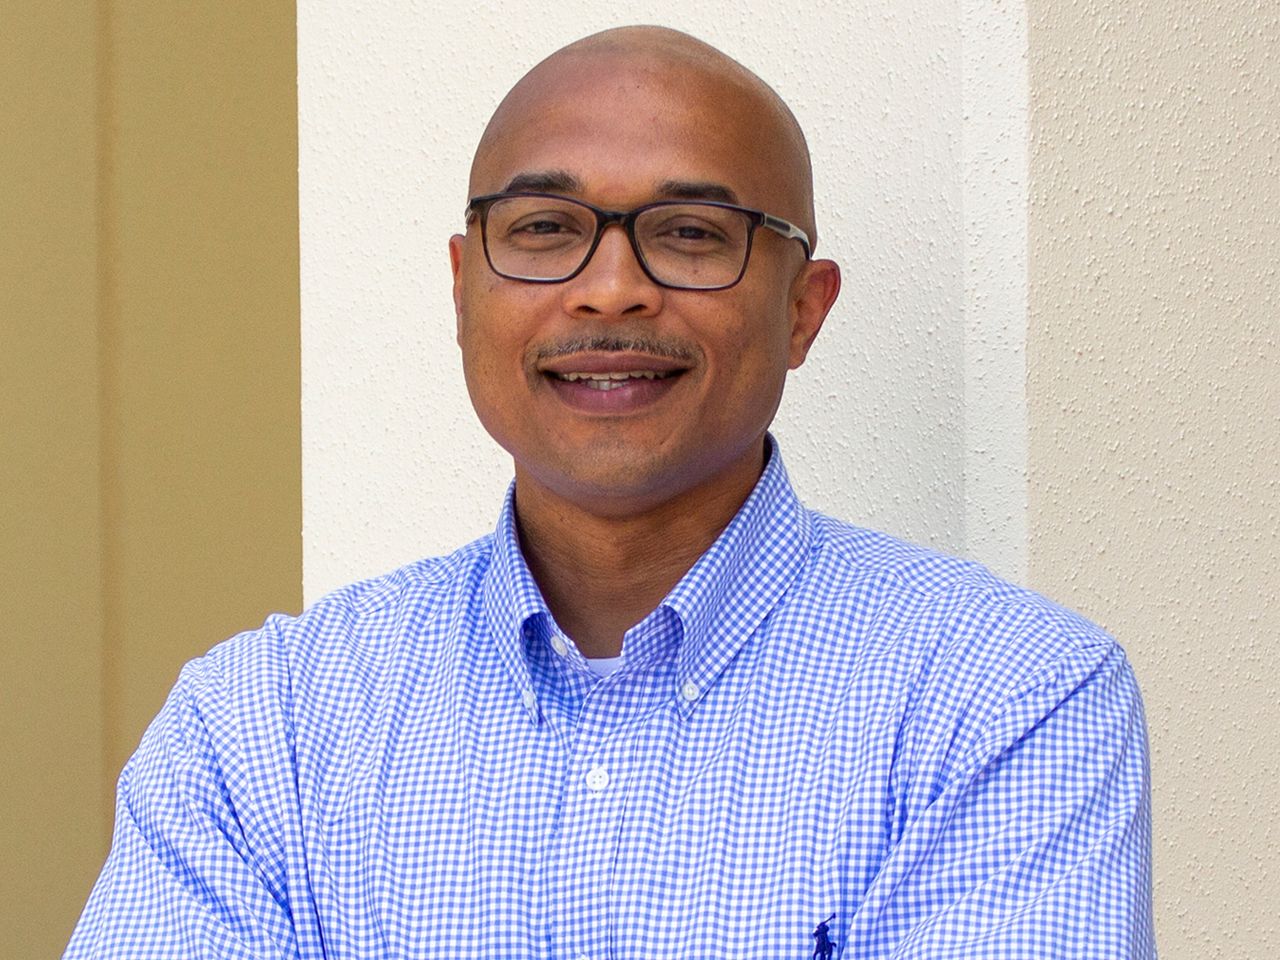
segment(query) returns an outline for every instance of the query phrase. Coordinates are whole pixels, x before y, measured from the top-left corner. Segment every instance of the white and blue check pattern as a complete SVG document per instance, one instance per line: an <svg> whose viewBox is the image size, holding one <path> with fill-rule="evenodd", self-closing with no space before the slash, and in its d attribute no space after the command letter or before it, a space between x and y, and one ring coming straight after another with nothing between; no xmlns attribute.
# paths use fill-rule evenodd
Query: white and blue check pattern
<svg viewBox="0 0 1280 960"><path fill-rule="evenodd" d="M1121 649L1092 624L977 567L806 511L794 497L775 449L756 490L724 533L652 615L626 633L622 667L599 680L555 625L519 552L510 495L495 534L458 551L334 593L297 618L275 617L190 663L120 779L114 846L65 956L117 960L153 958L404 958L805 960L814 954L814 928L828 918L837 956L848 959L1151 958L1147 756L1140 699Z"/></svg>

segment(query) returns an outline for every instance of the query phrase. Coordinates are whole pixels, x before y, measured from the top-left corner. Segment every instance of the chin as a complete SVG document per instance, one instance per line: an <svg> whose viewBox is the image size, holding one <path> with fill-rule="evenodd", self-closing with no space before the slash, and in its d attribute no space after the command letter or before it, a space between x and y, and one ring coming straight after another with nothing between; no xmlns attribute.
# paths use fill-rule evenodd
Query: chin
<svg viewBox="0 0 1280 960"><path fill-rule="evenodd" d="M538 482L564 500L577 504L616 504L620 507L639 502L660 503L678 492L679 485L656 463L641 464L633 459L623 463L594 463L585 469L581 462L575 464L569 469L555 471L539 470L528 471Z"/></svg>

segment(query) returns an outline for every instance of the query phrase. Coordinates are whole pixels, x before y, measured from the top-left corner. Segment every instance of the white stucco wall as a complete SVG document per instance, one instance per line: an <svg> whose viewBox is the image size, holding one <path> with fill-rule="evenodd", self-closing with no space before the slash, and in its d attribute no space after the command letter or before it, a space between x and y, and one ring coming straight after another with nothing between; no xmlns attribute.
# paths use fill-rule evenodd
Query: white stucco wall
<svg viewBox="0 0 1280 960"><path fill-rule="evenodd" d="M301 0L298 10L303 344L304 574L308 601L339 584L454 547L490 529L510 473L509 459L484 434L467 404L453 332L446 239L461 226L469 159L484 124L503 93L531 64L569 40L623 22L661 23L687 30L725 50L767 79L791 105L808 134L814 161L822 254L843 264L845 289L807 365L793 377L775 428L801 496L820 509L947 550L976 556L1009 576L1022 577L1026 553L1024 337L1025 325L1025 38L1021 3L931 0L908 5L882 0L845 4L638 2L616 10L592 3L474 5L377 0L354 7Z"/></svg>
<svg viewBox="0 0 1280 960"><path fill-rule="evenodd" d="M965 257L963 320L965 404L964 469L964 551L1015 581L1024 582L1027 574L1028 536L1026 352L1028 297L1028 137L1027 24L1022 4L983 0L964 0L962 7L963 96L962 139L962 187Z"/></svg>

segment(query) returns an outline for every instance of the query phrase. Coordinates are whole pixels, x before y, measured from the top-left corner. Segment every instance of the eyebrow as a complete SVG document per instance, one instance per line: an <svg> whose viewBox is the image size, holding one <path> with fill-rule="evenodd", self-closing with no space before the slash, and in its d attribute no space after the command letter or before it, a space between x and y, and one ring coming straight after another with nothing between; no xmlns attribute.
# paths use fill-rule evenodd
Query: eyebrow
<svg viewBox="0 0 1280 960"><path fill-rule="evenodd" d="M571 194L581 192L582 182L571 173L562 170L528 172L517 174L499 191L505 193L526 192Z"/></svg>
<svg viewBox="0 0 1280 960"><path fill-rule="evenodd" d="M502 189L501 193L532 192L537 193L582 194L584 184L579 178L565 170L548 170L523 172L513 177ZM707 200L735 204L739 203L737 193L723 184L707 181L666 180L660 184L655 193L656 198L683 200Z"/></svg>
<svg viewBox="0 0 1280 960"><path fill-rule="evenodd" d="M738 205L739 201L736 193L727 186L712 182L669 180L662 183L658 188L657 195L666 199L709 200Z"/></svg>

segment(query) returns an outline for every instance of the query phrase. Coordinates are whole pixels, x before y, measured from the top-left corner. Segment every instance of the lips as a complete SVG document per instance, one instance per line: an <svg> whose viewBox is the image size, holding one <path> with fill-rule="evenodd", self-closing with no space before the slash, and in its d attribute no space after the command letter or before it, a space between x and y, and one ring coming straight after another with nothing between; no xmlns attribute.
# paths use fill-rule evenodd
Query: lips
<svg viewBox="0 0 1280 960"><path fill-rule="evenodd" d="M556 379L570 383L581 383L592 389L607 391L624 388L631 380L663 380L679 374L671 371L639 370L637 371L617 371L594 373L574 371L550 374Z"/></svg>
<svg viewBox="0 0 1280 960"><path fill-rule="evenodd" d="M627 353L584 353L557 358L544 365L541 371L557 397L569 406L582 413L617 415L641 413L667 395L688 368L675 359Z"/></svg>

